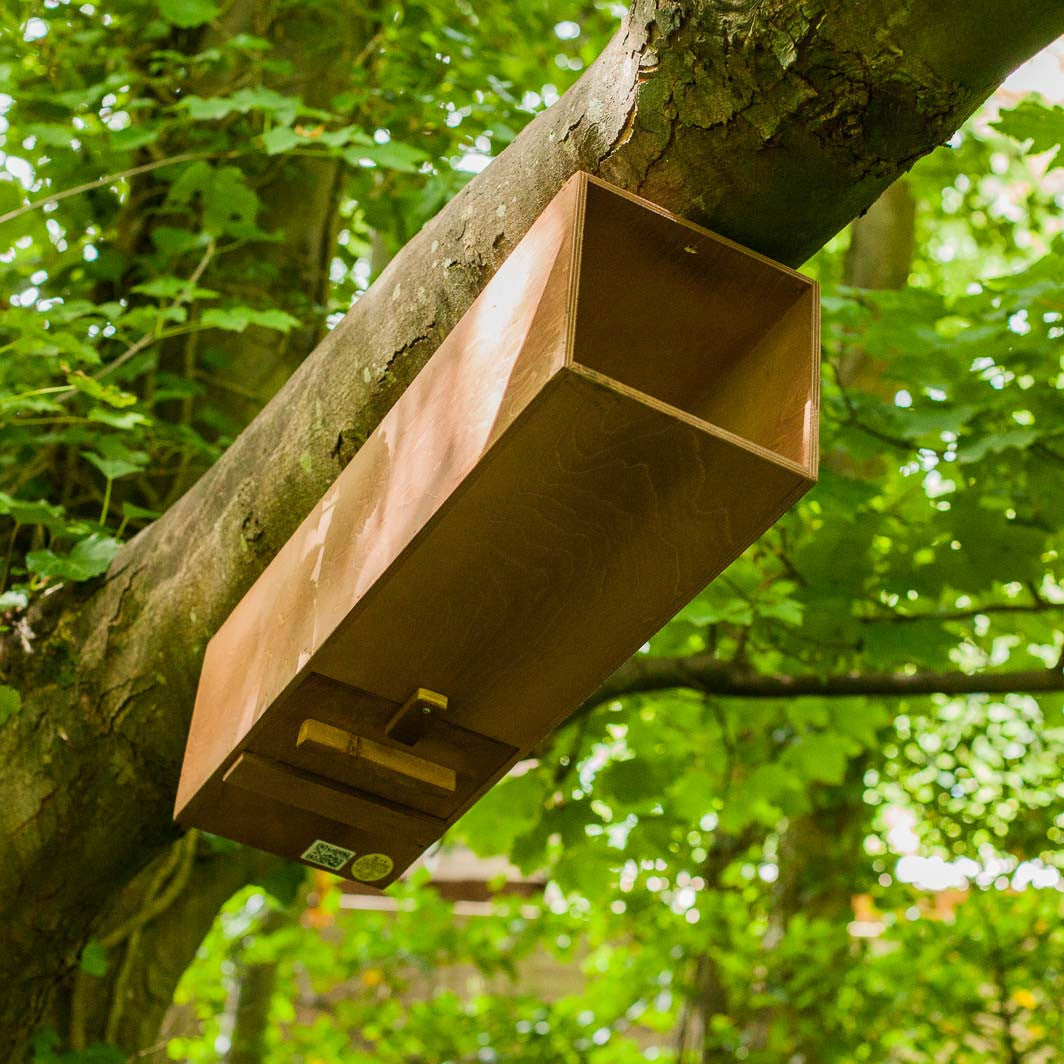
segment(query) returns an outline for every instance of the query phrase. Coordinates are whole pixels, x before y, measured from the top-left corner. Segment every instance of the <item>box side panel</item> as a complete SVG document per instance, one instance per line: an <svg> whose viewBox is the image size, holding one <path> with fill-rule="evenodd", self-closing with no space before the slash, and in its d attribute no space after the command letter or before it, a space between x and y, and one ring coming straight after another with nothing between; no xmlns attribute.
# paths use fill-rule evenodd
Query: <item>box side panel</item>
<svg viewBox="0 0 1064 1064"><path fill-rule="evenodd" d="M394 867L385 884L496 782L514 762L581 704L620 664L771 523L810 482L795 469L579 370L557 375L449 502L427 534L417 539L312 659L313 675L277 702L238 746L245 749L224 777L217 772L191 801L183 820L297 859L314 840L387 857ZM419 685L447 693L449 709L411 753L456 768L464 789L459 804L417 807L395 790L375 798L372 785L320 763L302 763L295 749L298 726L306 715L388 743L380 728L404 694ZM320 673L351 687L321 680Z"/></svg>
<svg viewBox="0 0 1064 1064"><path fill-rule="evenodd" d="M728 430L815 472L816 452L818 389L811 370L819 367L819 351L813 317L816 305L816 291L808 288L779 318L767 323L762 336L738 359L721 367L700 406L699 415L711 423L726 425Z"/></svg>
<svg viewBox="0 0 1064 1064"><path fill-rule="evenodd" d="M457 725L526 751L569 714L632 653L748 545L809 485L810 478L646 402L568 369L549 386L434 525L430 536L412 549L314 657L315 671L395 700L417 685L448 695L448 717Z"/></svg>
<svg viewBox="0 0 1064 1064"><path fill-rule="evenodd" d="M231 614L207 648L177 799L178 811L230 755L267 706L293 684L323 642L424 527L564 361L574 215L584 188L573 181L542 215L395 406Z"/></svg>
<svg viewBox="0 0 1064 1064"><path fill-rule="evenodd" d="M268 779L258 782L251 778L240 785L212 781L207 786L211 800L200 804L195 813L194 826L290 859L299 859L319 842L320 859L303 862L351 878L360 878L352 873L353 860L368 855L385 855L393 865L383 877L369 881L375 886L384 886L399 876L426 849L426 836L419 832L396 831L393 823L382 816L368 817L361 823L346 823L336 818L296 807L277 794L276 782ZM344 850L356 857L342 860L343 854ZM183 816L182 823L193 823L193 819Z"/></svg>

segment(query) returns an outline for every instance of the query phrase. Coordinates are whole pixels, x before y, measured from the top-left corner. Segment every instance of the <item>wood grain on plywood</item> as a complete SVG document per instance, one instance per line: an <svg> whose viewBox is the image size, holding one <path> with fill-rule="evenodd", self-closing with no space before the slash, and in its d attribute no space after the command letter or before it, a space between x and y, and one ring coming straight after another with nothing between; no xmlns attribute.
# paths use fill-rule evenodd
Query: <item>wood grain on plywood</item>
<svg viewBox="0 0 1064 1064"><path fill-rule="evenodd" d="M179 817L298 859L310 834L328 830L361 846L392 846L389 881L742 551L816 480L818 402L818 297L816 283L584 174L568 183L213 639L207 651L177 802ZM243 796L257 792L271 816L256 825ZM418 702L418 689L439 693L434 703Z"/></svg>

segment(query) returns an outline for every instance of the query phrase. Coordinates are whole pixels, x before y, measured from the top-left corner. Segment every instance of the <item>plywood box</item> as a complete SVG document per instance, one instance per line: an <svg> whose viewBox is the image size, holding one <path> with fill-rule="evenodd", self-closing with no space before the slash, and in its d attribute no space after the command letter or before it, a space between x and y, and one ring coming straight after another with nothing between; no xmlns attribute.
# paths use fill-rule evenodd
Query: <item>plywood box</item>
<svg viewBox="0 0 1064 1064"><path fill-rule="evenodd" d="M818 295L815 282L582 173L565 185L373 434L225 622L207 648L177 801L179 821L384 887L813 484L817 467Z"/></svg>

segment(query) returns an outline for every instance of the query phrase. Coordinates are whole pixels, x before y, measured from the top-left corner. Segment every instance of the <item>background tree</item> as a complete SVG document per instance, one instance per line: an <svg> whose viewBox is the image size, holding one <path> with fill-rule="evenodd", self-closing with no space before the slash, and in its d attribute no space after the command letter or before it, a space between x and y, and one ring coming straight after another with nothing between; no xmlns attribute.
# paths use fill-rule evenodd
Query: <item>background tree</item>
<svg viewBox="0 0 1064 1064"><path fill-rule="evenodd" d="M13 88L5 113L3 266L12 302L1 324L7 356L0 371L6 545L1 821L11 846L0 875L5 925L0 1029L15 1055L31 1030L51 1026L61 1047L103 1040L130 1050L152 1044L171 987L219 903L249 877L292 900L292 884L264 858L192 836L174 844L168 813L204 643L571 171L588 168L796 265L958 125L1016 63L1064 28L1056 3L936 5L934 12L888 3L638 4L581 80L459 194L466 173L506 144L592 60L622 12L551 3L532 13L506 7L358 6L163 0L102 6L50 3L6 23L5 59ZM927 169L948 204L986 220L962 237L980 254L972 269L921 259L918 289L882 294L829 293L827 351L835 375L826 392L827 449L841 458L812 497L629 664L526 774L501 789L505 819L486 806L465 826L469 837L531 865L545 863L615 971L593 1009L610 1019L584 1038L582 1012L556 1014L543 1055L619 1031L636 1016L683 1031L680 1053L849 1052L857 1009L829 1011L824 979L798 962L821 942L846 951L837 905L822 917L800 875L783 875L796 824L849 815L856 792L937 803L925 829L944 846L1022 843L1024 856L1052 848L1054 797L1036 820L1020 814L1045 790L1056 737L1027 699L906 706L896 722L870 694L1060 689L1059 641L1047 622L1059 605L1059 391L1059 252L1046 245L1045 202L1034 180L1011 215L981 183L992 150L973 137L957 150L967 170ZM1059 112L1029 104L1003 122L1038 149L1057 139ZM233 435L308 350L325 322L336 327L239 441ZM425 931L423 958L460 955L467 945L437 946ZM994 757L1019 748L1022 765L988 775ZM481 1022L506 1026L514 1015L488 1002ZM817 266L827 281L840 276L837 250ZM366 290L374 268L403 246L378 285ZM832 966L838 990L865 970ZM620 934L639 966L606 945ZM779 887L763 885L757 869L775 868ZM925 749L924 729L954 744Z"/></svg>

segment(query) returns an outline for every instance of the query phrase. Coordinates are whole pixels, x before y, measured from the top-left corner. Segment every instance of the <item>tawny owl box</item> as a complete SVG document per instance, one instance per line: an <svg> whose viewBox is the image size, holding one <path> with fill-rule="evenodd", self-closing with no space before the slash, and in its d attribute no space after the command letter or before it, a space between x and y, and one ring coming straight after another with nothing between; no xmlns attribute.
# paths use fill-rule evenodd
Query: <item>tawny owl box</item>
<svg viewBox="0 0 1064 1064"><path fill-rule="evenodd" d="M380 887L389 884L541 739L575 710L612 672L773 522L814 482L817 464L818 294L815 282L629 194L580 173L565 185L369 439L231 614L207 648L175 809L180 821Z"/></svg>

